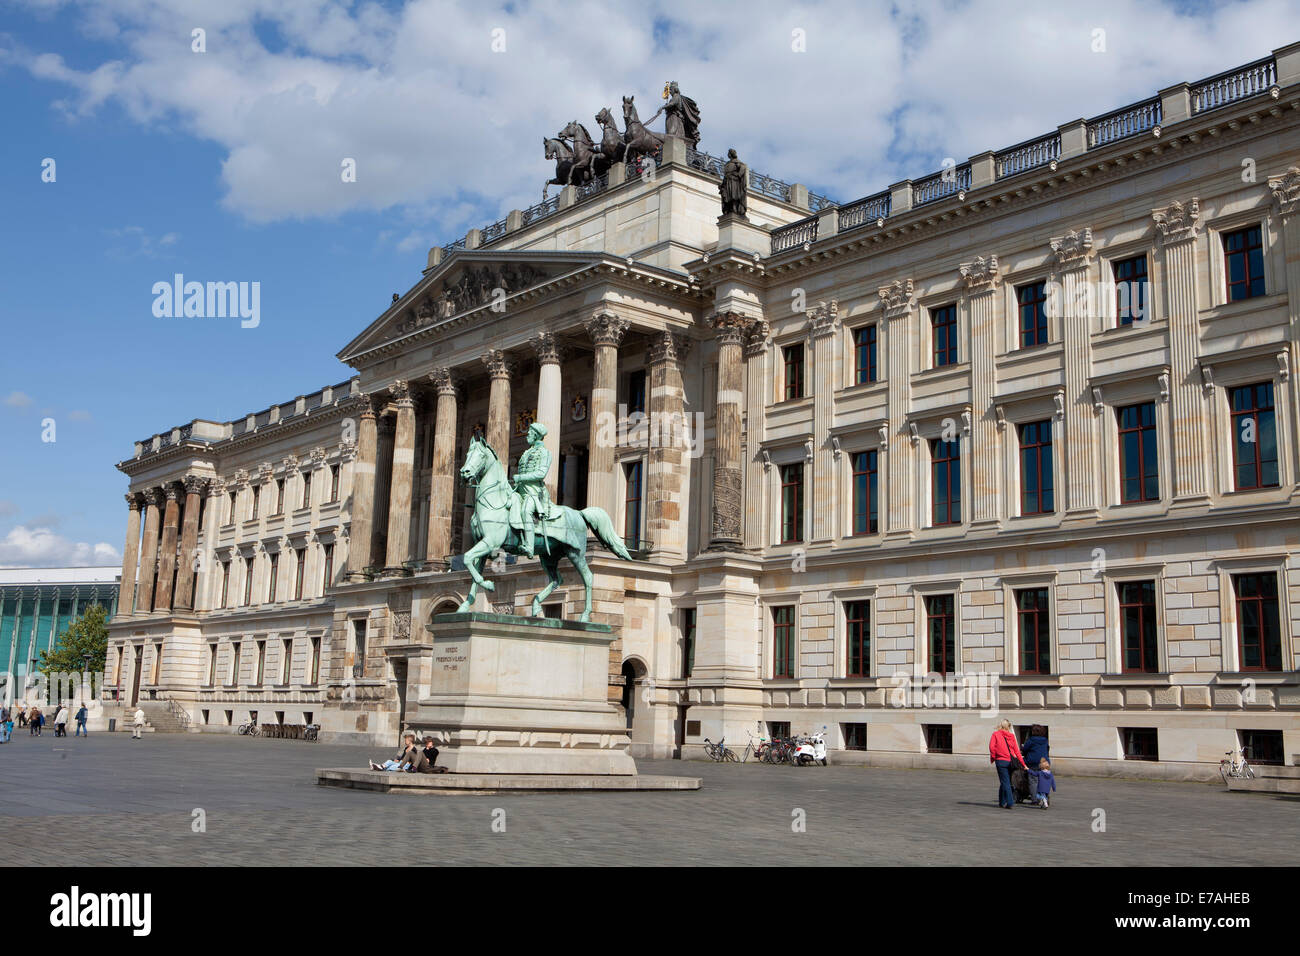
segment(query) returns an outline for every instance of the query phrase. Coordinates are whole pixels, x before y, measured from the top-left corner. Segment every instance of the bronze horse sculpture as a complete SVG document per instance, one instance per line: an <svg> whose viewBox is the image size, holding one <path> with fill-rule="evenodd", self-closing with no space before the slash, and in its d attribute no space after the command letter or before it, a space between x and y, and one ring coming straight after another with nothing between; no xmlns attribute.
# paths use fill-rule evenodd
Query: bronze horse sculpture
<svg viewBox="0 0 1300 956"><path fill-rule="evenodd" d="M472 611L479 589L494 591L494 584L482 576L482 567L491 555L498 550L517 555L525 553L518 531L509 522L510 501L515 492L500 461L490 445L476 435L472 438L459 474L462 479L476 491L470 529L475 542L462 558L472 580L467 597L459 607L460 612ZM579 510L551 503L546 518L539 518L535 527L537 556L548 577L548 583L534 598L531 605L531 616L543 617L542 603L562 581L557 568L561 559L567 557L579 574L585 586L585 604L579 620L589 622L592 609L592 575L585 558L589 528L603 545L625 561L631 558L609 515L599 507L589 507Z"/></svg>

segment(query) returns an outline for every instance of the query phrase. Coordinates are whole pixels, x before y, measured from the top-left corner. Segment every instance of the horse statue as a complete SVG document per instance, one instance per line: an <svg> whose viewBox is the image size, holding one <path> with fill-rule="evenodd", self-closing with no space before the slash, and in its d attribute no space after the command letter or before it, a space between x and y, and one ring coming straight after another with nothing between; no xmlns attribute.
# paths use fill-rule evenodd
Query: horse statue
<svg viewBox="0 0 1300 956"><path fill-rule="evenodd" d="M626 160L630 162L639 157L656 153L662 146L666 136L648 130L639 120L633 96L623 96L623 110L625 125Z"/></svg>
<svg viewBox="0 0 1300 956"><path fill-rule="evenodd" d="M543 191L543 201L546 202L549 185L553 184L561 186L569 185L574 158L574 154L563 140L543 137L545 158L556 161L555 176L544 184Z"/></svg>
<svg viewBox="0 0 1300 956"><path fill-rule="evenodd" d="M582 125L575 120L562 129L558 135L561 139L572 141L573 161L569 171L569 185L578 182L589 182L593 177L593 169L597 155L590 135Z"/></svg>
<svg viewBox="0 0 1300 956"><path fill-rule="evenodd" d="M471 440L459 476L476 491L470 530L475 542L462 558L472 580L467 596L457 610L462 613L472 611L479 589L494 591L494 583L482 577L482 566L498 549L516 555L525 553L518 529L509 525L510 501L516 494L499 459L489 444L476 435ZM533 617L543 617L542 602L562 583L557 569L561 558L567 557L580 576L585 586L585 605L579 620L589 622L592 608L592 575L586 560L587 533L589 528L604 546L624 560L632 560L608 514L597 506L580 510L550 503L548 515L537 518L535 549L549 582L533 599L530 610Z"/></svg>
<svg viewBox="0 0 1300 956"><path fill-rule="evenodd" d="M602 137L595 165L596 175L601 175L614 165L623 162L626 156L627 147L622 134L618 129L611 111L606 107L594 116L602 131Z"/></svg>

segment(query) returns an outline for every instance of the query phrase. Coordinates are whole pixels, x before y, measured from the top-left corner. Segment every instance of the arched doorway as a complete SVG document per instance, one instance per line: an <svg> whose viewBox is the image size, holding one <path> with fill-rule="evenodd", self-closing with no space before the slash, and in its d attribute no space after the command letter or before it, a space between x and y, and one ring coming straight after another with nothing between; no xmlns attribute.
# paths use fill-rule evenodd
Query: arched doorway
<svg viewBox="0 0 1300 956"><path fill-rule="evenodd" d="M633 661L629 659L624 662L621 669L621 673L623 680L621 702L625 712L626 725L630 735L633 726L635 713L637 692L638 669Z"/></svg>

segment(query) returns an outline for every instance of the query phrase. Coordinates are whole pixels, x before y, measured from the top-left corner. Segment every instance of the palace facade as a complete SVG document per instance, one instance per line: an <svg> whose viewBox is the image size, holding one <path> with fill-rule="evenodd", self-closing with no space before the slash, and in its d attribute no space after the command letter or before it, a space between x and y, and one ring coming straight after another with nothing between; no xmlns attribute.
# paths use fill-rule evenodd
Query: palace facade
<svg viewBox="0 0 1300 956"><path fill-rule="evenodd" d="M321 724L324 739L393 742L411 702L427 694L433 665L429 620L463 600L469 579L456 557L468 543L467 490L456 471L474 432L514 465L530 420L547 424L552 500L608 510L634 553L632 563L595 553L596 619L616 625L608 694L625 708L635 756L695 755L706 736L744 745L748 733L827 730L832 760L984 768L993 715L1048 727L1054 757L1065 771L1212 776L1223 753L1243 745L1256 760L1294 762L1300 737L1300 391L1290 379L1300 351L1300 43L1217 77L1172 86L1145 100L842 205L751 171L747 218L718 216L721 161L668 137L656 165L609 172L430 253L425 273L337 355L355 374L347 381L230 422L195 421L142 441L119 467L130 479L125 560L106 680L189 728L226 731L244 721ZM534 560L496 564L491 607L522 614L546 580ZM574 617L583 587L568 566L546 613Z"/></svg>

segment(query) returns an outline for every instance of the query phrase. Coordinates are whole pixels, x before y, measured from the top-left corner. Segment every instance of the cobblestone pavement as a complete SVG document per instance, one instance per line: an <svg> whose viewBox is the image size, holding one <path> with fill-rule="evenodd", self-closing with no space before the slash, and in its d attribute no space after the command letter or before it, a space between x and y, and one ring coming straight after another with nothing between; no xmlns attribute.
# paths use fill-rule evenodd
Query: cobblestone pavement
<svg viewBox="0 0 1300 956"><path fill-rule="evenodd" d="M313 783L316 766L364 766L368 756L385 757L378 749L230 736L149 734L137 742L122 733L77 739L31 738L24 733L0 748L0 866L84 864L96 865L527 864L874 864L878 865L1023 864L1030 858L1055 865L1295 865L1300 836L1300 798L1228 793L1216 785L1061 777L1052 809L997 809L995 774L849 767L807 768L639 760L641 773L700 775L706 784L699 792L597 793L518 795L392 795L322 789ZM195 808L206 814L206 832L192 832ZM505 833L493 832L494 810L505 810ZM1096 808L1105 810L1105 833L1092 830ZM793 832L796 810L806 813L806 832Z"/></svg>

